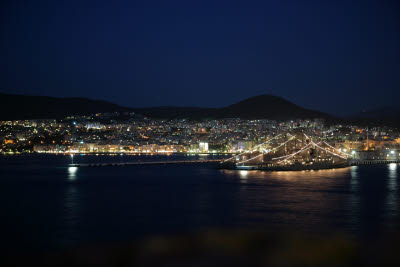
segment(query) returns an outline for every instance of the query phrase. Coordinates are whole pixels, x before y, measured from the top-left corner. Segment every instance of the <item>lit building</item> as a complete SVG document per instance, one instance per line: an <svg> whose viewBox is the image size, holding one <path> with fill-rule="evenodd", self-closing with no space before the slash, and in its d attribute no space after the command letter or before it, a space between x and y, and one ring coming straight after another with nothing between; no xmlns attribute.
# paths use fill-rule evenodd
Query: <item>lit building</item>
<svg viewBox="0 0 400 267"><path fill-rule="evenodd" d="M208 142L199 142L199 150L200 152L204 152L205 153L209 151L208 144L209 146Z"/></svg>

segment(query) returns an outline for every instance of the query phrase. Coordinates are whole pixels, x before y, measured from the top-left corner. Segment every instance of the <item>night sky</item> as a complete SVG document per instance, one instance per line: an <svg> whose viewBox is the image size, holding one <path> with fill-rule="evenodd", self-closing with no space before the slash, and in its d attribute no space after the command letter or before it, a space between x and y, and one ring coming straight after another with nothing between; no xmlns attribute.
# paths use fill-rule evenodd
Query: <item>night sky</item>
<svg viewBox="0 0 400 267"><path fill-rule="evenodd" d="M280 96L302 106L336 114L351 113L382 106L399 106L400 86L400 1L381 0L377 1L303 1L297 0L249 1L188 0L140 1L83 1L38 1L3 1L0 5L0 92L68 97L76 96L107 100L126 106L137 107L166 105L187 106L221 107L258 94L272 94Z"/></svg>

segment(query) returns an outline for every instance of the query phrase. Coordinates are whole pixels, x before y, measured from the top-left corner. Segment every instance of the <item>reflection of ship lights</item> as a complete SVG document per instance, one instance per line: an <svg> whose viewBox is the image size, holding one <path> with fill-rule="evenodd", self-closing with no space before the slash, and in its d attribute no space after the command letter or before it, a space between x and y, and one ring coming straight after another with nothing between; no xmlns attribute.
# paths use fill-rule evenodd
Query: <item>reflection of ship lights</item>
<svg viewBox="0 0 400 267"><path fill-rule="evenodd" d="M69 167L68 170L68 178L71 182L72 181L76 179L76 175L78 168L79 167Z"/></svg>
<svg viewBox="0 0 400 267"><path fill-rule="evenodd" d="M244 178L243 179L247 178L248 172L249 171L243 170L242 170L238 173L240 174L240 178Z"/></svg>
<svg viewBox="0 0 400 267"><path fill-rule="evenodd" d="M389 164L389 170L391 171L395 171L397 168L397 164L396 163L393 163Z"/></svg>

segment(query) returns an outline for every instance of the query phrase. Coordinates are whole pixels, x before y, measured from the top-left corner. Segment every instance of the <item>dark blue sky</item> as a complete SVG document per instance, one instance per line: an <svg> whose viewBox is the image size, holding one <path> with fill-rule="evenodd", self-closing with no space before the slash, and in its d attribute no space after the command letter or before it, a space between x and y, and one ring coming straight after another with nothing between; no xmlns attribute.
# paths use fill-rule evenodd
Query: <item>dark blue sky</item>
<svg viewBox="0 0 400 267"><path fill-rule="evenodd" d="M390 105L399 106L400 91L400 5L394 1L385 0L375 1L304 1L296 0L250 1L220 1L216 0L154 1L150 0L136 1L83 1L25 1L14 0L0 3L0 92L69 97L78 96L108 100L122 105L136 107L166 105L215 107L224 106L255 95L267 93L281 96L302 106L336 114L351 113L364 109Z"/></svg>

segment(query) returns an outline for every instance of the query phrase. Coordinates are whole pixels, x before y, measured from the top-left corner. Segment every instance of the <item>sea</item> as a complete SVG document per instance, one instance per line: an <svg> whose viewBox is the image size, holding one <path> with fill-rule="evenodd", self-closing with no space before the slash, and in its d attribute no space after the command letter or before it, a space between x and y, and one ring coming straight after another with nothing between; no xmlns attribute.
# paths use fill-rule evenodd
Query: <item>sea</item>
<svg viewBox="0 0 400 267"><path fill-rule="evenodd" d="M357 166L329 170L274 172L251 170L227 170L217 168L217 164L173 164L133 166L75 167L72 163L155 161L164 161L227 158L223 155L100 155L76 155L28 154L0 155L0 223L1 249L25 249L30 250L61 249L90 244L128 242L152 236L179 234L214 229L287 229L308 232L336 232L363 239L372 239L399 229L400 187L400 164Z"/></svg>

